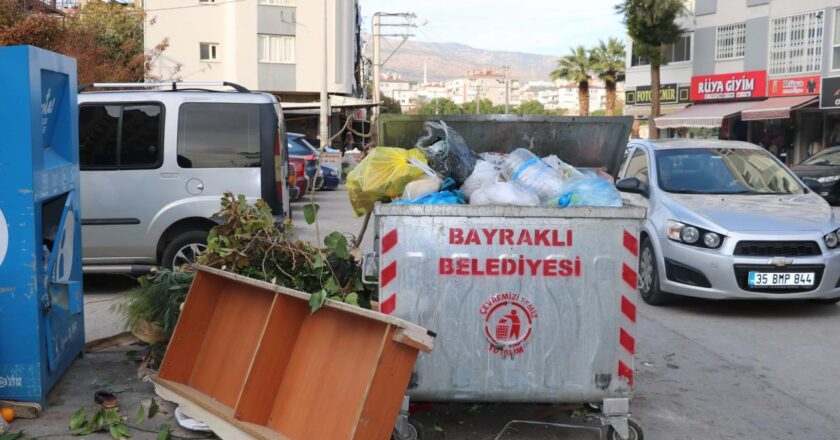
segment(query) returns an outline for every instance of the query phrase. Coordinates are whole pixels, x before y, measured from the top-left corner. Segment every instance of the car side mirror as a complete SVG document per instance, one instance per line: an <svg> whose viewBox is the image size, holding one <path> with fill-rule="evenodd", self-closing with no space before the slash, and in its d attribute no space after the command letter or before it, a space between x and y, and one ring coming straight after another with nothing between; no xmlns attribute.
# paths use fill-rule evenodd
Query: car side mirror
<svg viewBox="0 0 840 440"><path fill-rule="evenodd" d="M621 192L632 193L639 194L645 197L649 196L647 185L635 177L629 177L618 180L615 185L617 189Z"/></svg>
<svg viewBox="0 0 840 440"><path fill-rule="evenodd" d="M822 190L822 184L817 180L813 178L809 177L806 177L802 179L803 183L812 191L817 192L817 193Z"/></svg>

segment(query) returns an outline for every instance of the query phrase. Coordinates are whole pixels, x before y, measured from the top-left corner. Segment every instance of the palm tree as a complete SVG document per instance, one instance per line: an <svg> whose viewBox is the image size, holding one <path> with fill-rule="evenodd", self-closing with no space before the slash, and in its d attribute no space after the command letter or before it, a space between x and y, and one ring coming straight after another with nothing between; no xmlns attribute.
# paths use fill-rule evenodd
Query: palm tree
<svg viewBox="0 0 840 440"><path fill-rule="evenodd" d="M551 79L563 79L573 81L578 84L578 92L580 112L581 117L589 115L589 82L591 78L592 62L592 58L590 52L582 46L571 48L571 53L558 60L558 68L550 73Z"/></svg>
<svg viewBox="0 0 840 440"><path fill-rule="evenodd" d="M655 118L660 115L660 66L668 63L663 51L665 45L677 43L685 31L677 22L679 18L688 14L684 0L623 0L616 7L617 11L624 16L623 21L627 28L627 32L633 41L633 53L645 58L650 61L651 91L650 137L656 139L659 134L655 126Z"/></svg>
<svg viewBox="0 0 840 440"><path fill-rule="evenodd" d="M611 37L606 41L600 40L598 46L592 51L593 65L593 69L596 75L604 82L606 91L606 115L611 116L615 115L616 95L616 86L618 82L624 80L625 62L625 44L617 38Z"/></svg>

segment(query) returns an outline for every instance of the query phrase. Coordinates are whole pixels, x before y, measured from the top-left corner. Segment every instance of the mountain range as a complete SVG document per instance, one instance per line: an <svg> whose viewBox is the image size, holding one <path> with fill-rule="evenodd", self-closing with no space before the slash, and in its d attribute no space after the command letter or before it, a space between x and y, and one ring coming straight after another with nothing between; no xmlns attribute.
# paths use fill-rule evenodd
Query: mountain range
<svg viewBox="0 0 840 440"><path fill-rule="evenodd" d="M395 73L401 75L404 80L418 82L423 80L424 62L427 67L427 77L429 81L438 81L465 76L468 70L479 69L497 69L501 71L505 65L510 65L510 78L526 81L549 80L549 73L556 68L558 57L518 52L480 49L457 43L444 43L416 41L408 39L382 68L382 73ZM383 39L381 52L382 60L386 59L400 41L395 39ZM366 44L366 56L372 58L372 43L368 40Z"/></svg>

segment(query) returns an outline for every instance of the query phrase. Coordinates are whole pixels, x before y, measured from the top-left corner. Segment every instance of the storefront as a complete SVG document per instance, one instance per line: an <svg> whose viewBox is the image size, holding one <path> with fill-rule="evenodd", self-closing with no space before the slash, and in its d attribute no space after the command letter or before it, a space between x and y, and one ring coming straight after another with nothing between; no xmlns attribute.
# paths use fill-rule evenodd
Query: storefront
<svg viewBox="0 0 840 440"><path fill-rule="evenodd" d="M749 137L749 125L741 119L741 112L755 104L756 100L763 100L766 96L766 71L753 71L740 73L692 76L689 95L692 105L681 111L673 114L656 118L656 125L661 129L667 129L664 135L670 137L697 137L747 141Z"/></svg>
<svg viewBox="0 0 840 440"><path fill-rule="evenodd" d="M827 77L822 79L821 85L820 102L819 106L821 110L820 114L822 117L822 146L829 147L840 146L840 77ZM818 118L815 115L814 119Z"/></svg>
<svg viewBox="0 0 840 440"><path fill-rule="evenodd" d="M625 91L625 115L634 117L633 133L638 137L640 126L644 125L649 120L651 113L651 86L639 86L639 87ZM690 103L689 92L690 88L689 85L682 85L674 83L660 84L660 115L667 115L672 114L684 109Z"/></svg>

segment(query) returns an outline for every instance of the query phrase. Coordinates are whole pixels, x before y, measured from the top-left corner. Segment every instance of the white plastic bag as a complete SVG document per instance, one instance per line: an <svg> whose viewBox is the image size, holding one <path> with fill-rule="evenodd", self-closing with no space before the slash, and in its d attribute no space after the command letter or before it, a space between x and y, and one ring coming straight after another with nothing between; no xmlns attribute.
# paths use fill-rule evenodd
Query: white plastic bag
<svg viewBox="0 0 840 440"><path fill-rule="evenodd" d="M439 191L442 182L438 177L426 175L417 180L415 180L407 184L403 193L402 200L417 200L425 196Z"/></svg>
<svg viewBox="0 0 840 440"><path fill-rule="evenodd" d="M470 199L469 204L474 205L504 205L527 206L540 206L540 200L536 193L515 183L507 182L498 182L491 185L483 187L475 191Z"/></svg>
<svg viewBox="0 0 840 440"><path fill-rule="evenodd" d="M483 187L492 185L499 181L500 175L499 171L494 166L491 162L480 160L476 164L472 173L466 180L460 189L465 195L469 199L475 191Z"/></svg>
<svg viewBox="0 0 840 440"><path fill-rule="evenodd" d="M542 158L542 161L558 172L560 172L564 179L571 179L584 177L582 173L574 167L566 163L561 160L555 155L552 155Z"/></svg>

